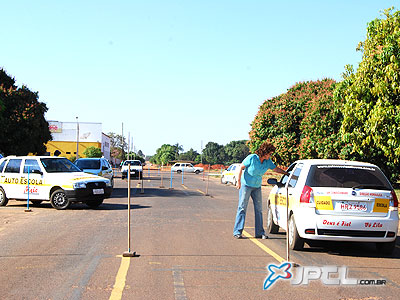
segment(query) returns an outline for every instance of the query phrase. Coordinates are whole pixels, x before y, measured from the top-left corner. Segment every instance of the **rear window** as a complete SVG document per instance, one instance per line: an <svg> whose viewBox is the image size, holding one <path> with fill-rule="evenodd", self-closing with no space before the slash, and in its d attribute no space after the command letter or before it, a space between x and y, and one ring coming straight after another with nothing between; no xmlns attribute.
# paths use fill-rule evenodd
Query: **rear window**
<svg viewBox="0 0 400 300"><path fill-rule="evenodd" d="M128 165L129 162L131 165L132 166L141 166L141 162L139 161L125 161L124 165Z"/></svg>
<svg viewBox="0 0 400 300"><path fill-rule="evenodd" d="M332 187L355 188L360 188L381 189L390 190L392 189L390 183L380 169L375 167L369 166L333 165L313 165L310 169L306 184L311 187Z"/></svg>
<svg viewBox="0 0 400 300"><path fill-rule="evenodd" d="M100 169L100 160L95 159L87 160L83 159L85 160L77 160L75 164L81 169Z"/></svg>

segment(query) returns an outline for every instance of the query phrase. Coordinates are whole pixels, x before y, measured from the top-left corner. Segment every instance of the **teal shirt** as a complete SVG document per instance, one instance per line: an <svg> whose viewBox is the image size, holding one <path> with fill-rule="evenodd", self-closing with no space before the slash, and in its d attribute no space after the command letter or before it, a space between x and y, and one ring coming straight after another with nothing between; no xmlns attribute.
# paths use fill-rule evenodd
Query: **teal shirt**
<svg viewBox="0 0 400 300"><path fill-rule="evenodd" d="M243 160L242 164L246 167L242 173L241 183L251 187L257 187L255 188L261 187L262 181L262 177L268 169L274 169L276 166L270 159L264 160L262 164L257 154L250 154Z"/></svg>

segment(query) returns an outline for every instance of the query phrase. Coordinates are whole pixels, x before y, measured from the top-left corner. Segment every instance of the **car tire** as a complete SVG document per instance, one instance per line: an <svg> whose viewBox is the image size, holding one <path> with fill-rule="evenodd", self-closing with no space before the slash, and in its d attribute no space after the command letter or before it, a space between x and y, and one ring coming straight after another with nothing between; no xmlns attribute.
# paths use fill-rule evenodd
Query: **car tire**
<svg viewBox="0 0 400 300"><path fill-rule="evenodd" d="M267 218L266 222L267 232L270 233L275 234L279 232L279 226L275 224L275 223L273 219L272 209L269 203L268 205L267 214Z"/></svg>
<svg viewBox="0 0 400 300"><path fill-rule="evenodd" d="M199 174L200 172L201 171L197 170L196 169L195 174Z"/></svg>
<svg viewBox="0 0 400 300"><path fill-rule="evenodd" d="M32 204L32 206L39 206L42 202L42 200L30 200L30 201Z"/></svg>
<svg viewBox="0 0 400 300"><path fill-rule="evenodd" d="M177 170L177 173L180 174L183 172L181 170Z"/></svg>
<svg viewBox="0 0 400 300"><path fill-rule="evenodd" d="M294 215L292 214L290 217L288 227L289 235L288 233L289 239L289 245L290 249L295 250L302 250L304 246L304 239L301 238L298 233L296 224L295 223Z"/></svg>
<svg viewBox="0 0 400 300"><path fill-rule="evenodd" d="M103 203L104 199L105 198L100 198L98 199L94 199L86 202L86 205L93 209L98 207Z"/></svg>
<svg viewBox="0 0 400 300"><path fill-rule="evenodd" d="M8 198L7 198L4 190L1 186L0 188L0 206L6 206L8 202Z"/></svg>
<svg viewBox="0 0 400 300"><path fill-rule="evenodd" d="M70 203L70 202L64 190L60 189L56 189L51 195L50 200L52 207L58 210L63 210L69 207Z"/></svg>
<svg viewBox="0 0 400 300"><path fill-rule="evenodd" d="M391 242L376 243L376 247L377 251L379 254L390 255L392 254L395 248L396 244L396 240L395 240Z"/></svg>
<svg viewBox="0 0 400 300"><path fill-rule="evenodd" d="M226 184L229 182L226 181L224 176L222 174L221 179L221 184Z"/></svg>
<svg viewBox="0 0 400 300"><path fill-rule="evenodd" d="M237 184L237 182L236 177L233 177L233 185L236 186Z"/></svg>

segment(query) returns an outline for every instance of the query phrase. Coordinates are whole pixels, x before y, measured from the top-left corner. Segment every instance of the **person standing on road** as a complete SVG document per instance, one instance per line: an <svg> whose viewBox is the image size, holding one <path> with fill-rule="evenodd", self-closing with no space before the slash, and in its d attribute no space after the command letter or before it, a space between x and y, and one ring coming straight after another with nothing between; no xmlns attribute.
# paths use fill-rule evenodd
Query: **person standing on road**
<svg viewBox="0 0 400 300"><path fill-rule="evenodd" d="M272 171L283 174L287 174L287 172L278 167L271 161L270 157L275 152L275 148L271 143L264 142L254 154L251 154L246 157L241 164L238 178L237 187L239 190L239 200L233 235L236 238L241 238L245 222L247 208L250 196L252 197L255 215L255 237L258 238L267 239L268 237L265 233L263 225L262 208L262 193L261 191L262 177L267 170L272 169Z"/></svg>

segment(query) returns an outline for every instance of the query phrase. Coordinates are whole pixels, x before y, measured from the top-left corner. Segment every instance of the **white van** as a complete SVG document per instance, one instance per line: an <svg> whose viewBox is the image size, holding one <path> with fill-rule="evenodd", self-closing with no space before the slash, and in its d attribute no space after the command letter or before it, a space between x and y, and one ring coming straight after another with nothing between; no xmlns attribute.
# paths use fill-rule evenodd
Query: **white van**
<svg viewBox="0 0 400 300"><path fill-rule="evenodd" d="M289 198L289 244L291 248L297 250L302 249L305 241L310 240L375 242L379 252L390 254L394 250L399 221L398 210L398 199L390 183L383 173L377 166L372 164L352 161L332 160L298 160L288 168L289 176L285 175L278 181L272 178L267 181L274 186L269 195L268 203L267 230L271 233L276 233L280 228L287 229L287 222L286 199Z"/></svg>
<svg viewBox="0 0 400 300"><path fill-rule="evenodd" d="M0 206L6 206L9 199L22 200L27 201L28 197L33 204L39 204L43 201L49 201L54 208L59 209L65 209L69 206L71 202L83 202L93 208L101 205L104 199L110 197L112 190L111 181L105 178L89 174L83 172L67 159L62 157L42 156L10 156L0 159Z"/></svg>

